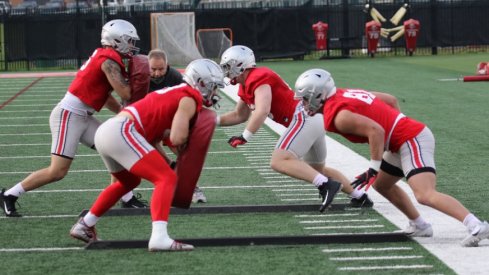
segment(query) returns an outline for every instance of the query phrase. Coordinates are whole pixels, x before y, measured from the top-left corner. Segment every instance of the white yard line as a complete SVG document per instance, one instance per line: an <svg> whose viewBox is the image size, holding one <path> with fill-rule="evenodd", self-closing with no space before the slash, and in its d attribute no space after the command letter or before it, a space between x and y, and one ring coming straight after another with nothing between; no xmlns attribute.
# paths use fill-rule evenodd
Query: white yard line
<svg viewBox="0 0 489 275"><path fill-rule="evenodd" d="M432 224L434 231L434 237L430 238L414 238L424 247L457 273L461 275L474 275L476 274L485 275L489 274L489 261L486 259L489 254L489 240L482 240L478 248L465 248L460 246L460 241L466 236L467 232L465 228L460 222L437 211L428 207L422 206L416 202L413 193L404 181L399 184L408 194L423 217L428 220ZM369 165L369 161L338 142L326 136L327 148L328 155L326 161L327 165L342 171L348 178L353 179L357 175L363 172ZM406 217L381 195L372 188L369 191L369 195L375 203L373 208L399 228L404 228L408 222ZM281 135L285 128L267 118L266 124L277 133ZM230 86L226 86L225 93L237 102L238 97L235 88ZM408 269L432 267L430 266L398 266L391 269L407 268ZM373 269L357 269L360 270L375 270L377 267L369 267ZM382 267L378 269L383 269L386 267Z"/></svg>
<svg viewBox="0 0 489 275"><path fill-rule="evenodd" d="M355 257L333 257L329 258L330 260L335 261L356 261L373 260L377 261L378 260L394 260L415 259L419 259L424 257L420 255L390 255L388 256L375 256Z"/></svg>
<svg viewBox="0 0 489 275"><path fill-rule="evenodd" d="M382 247L380 248L350 248L330 249L326 249L322 250L322 252L327 253L342 253L361 252L375 252L382 251L380 252L391 251L402 251L413 250L413 248L411 247Z"/></svg>
<svg viewBox="0 0 489 275"><path fill-rule="evenodd" d="M350 267L339 267L338 270L345 271L360 271L379 270L389 270L410 269L430 269L434 266L430 265L394 265L392 266L370 266Z"/></svg>
<svg viewBox="0 0 489 275"><path fill-rule="evenodd" d="M67 251L84 250L84 247L52 247L50 248L16 248L4 249L0 249L0 252L55 252L60 251L62 252Z"/></svg>

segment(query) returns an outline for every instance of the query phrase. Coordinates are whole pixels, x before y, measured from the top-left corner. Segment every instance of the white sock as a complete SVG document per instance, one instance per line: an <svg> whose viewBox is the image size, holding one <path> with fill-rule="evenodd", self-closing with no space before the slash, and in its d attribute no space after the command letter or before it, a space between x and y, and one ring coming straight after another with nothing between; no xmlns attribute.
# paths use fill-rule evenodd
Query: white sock
<svg viewBox="0 0 489 275"><path fill-rule="evenodd" d="M16 197L21 197L19 196L27 192L25 190L22 186L20 182L5 192L4 195L9 196L7 195L12 195Z"/></svg>
<svg viewBox="0 0 489 275"><path fill-rule="evenodd" d="M471 213L470 213L464 218L463 223L467 228L470 232L473 232L476 228L481 222L476 216Z"/></svg>
<svg viewBox="0 0 489 275"><path fill-rule="evenodd" d="M354 198L358 199L362 197L365 192L362 190L357 190L355 187L352 192L349 195L353 198Z"/></svg>
<svg viewBox="0 0 489 275"><path fill-rule="evenodd" d="M419 217L413 220L411 220L416 226L416 227L420 229L424 229L427 228L430 224L424 220L420 215Z"/></svg>
<svg viewBox="0 0 489 275"><path fill-rule="evenodd" d="M315 177L313 181L313 184L317 187L319 187L324 183L328 182L328 178L323 175L319 173L315 176Z"/></svg>
<svg viewBox="0 0 489 275"><path fill-rule="evenodd" d="M132 191L131 191L127 193L123 196L122 196L121 200L125 202L128 202L134 195Z"/></svg>
<svg viewBox="0 0 489 275"><path fill-rule="evenodd" d="M167 230L167 221L153 221L152 224L152 232L151 237L149 242L149 246L154 248L154 247L162 249L169 249L173 243L175 241L169 237Z"/></svg>
<svg viewBox="0 0 489 275"><path fill-rule="evenodd" d="M90 211L84 216L83 220L87 226L92 227L95 225L100 218L101 217L98 217L91 212Z"/></svg>

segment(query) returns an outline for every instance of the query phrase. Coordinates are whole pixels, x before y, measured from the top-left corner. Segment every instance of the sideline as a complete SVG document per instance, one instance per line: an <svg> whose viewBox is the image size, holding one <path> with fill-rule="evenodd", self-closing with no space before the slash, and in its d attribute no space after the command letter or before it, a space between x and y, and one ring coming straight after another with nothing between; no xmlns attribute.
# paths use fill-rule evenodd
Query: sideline
<svg viewBox="0 0 489 275"><path fill-rule="evenodd" d="M4 79L23 78L34 78L55 77L62 77L75 76L76 72L72 71L74 72L42 72L22 73L8 73L0 74L0 79Z"/></svg>
<svg viewBox="0 0 489 275"><path fill-rule="evenodd" d="M484 240L480 242L479 247L475 248L466 248L460 246L460 241L466 236L467 232L464 226L458 221L436 210L421 205L417 203L411 190L405 182L401 180L398 184L408 195L424 218L432 224L435 235L431 238L412 238L414 239L458 274L463 275L473 275L477 274L484 275L489 274L489 261L487 261L487 255L489 255L489 240ZM363 172L369 166L369 161L360 155L330 137L326 136L327 148L327 156L326 163L330 166L339 170L343 173L350 179ZM407 226L408 222L407 218L389 202L372 188L369 191L369 195L374 202L374 209L395 225L401 229ZM234 101L238 101L237 91L235 86L227 85L222 91ZM267 118L266 123L276 133L281 134L285 129L282 125L278 124Z"/></svg>

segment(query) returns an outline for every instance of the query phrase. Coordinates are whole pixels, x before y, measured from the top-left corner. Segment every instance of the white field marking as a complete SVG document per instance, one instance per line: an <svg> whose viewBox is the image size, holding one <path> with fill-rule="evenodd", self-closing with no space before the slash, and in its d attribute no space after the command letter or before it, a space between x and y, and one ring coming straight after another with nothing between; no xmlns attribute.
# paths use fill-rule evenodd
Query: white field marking
<svg viewBox="0 0 489 275"><path fill-rule="evenodd" d="M0 252L48 252L63 251L67 251L84 250L84 247L49 247L51 248L45 247L47 248L6 248L0 249Z"/></svg>
<svg viewBox="0 0 489 275"><path fill-rule="evenodd" d="M50 125L46 123L42 123L44 124L3 124L2 127L37 127L41 126L46 127Z"/></svg>
<svg viewBox="0 0 489 275"><path fill-rule="evenodd" d="M382 228L385 226L383 225L342 225L340 226L324 226L308 227L304 227L304 229L309 230L315 230L334 229L349 229L368 228Z"/></svg>
<svg viewBox="0 0 489 275"><path fill-rule="evenodd" d="M390 251L402 251L413 250L413 248L411 247L381 247L379 248L348 248L330 249L326 249L322 250L322 252L327 253L335 253L348 252L346 253L355 252L376 252L381 251L379 252Z"/></svg>
<svg viewBox="0 0 489 275"><path fill-rule="evenodd" d="M263 140L259 139L261 140L247 142L247 145L254 144L270 143L274 140ZM216 139L212 139L212 141L226 141L226 142L230 139L228 138L214 138Z"/></svg>
<svg viewBox="0 0 489 275"><path fill-rule="evenodd" d="M293 189L274 189L270 191L277 192L290 192L305 191L309 191L313 190L316 191L316 196L317 194L317 190L315 190L315 189L311 187L312 188L306 188L308 189L303 188Z"/></svg>
<svg viewBox="0 0 489 275"><path fill-rule="evenodd" d="M268 181L268 180L265 182L270 183L285 183L292 182L296 182L300 181L296 179L292 179L290 180L272 180Z"/></svg>
<svg viewBox="0 0 489 275"><path fill-rule="evenodd" d="M442 79L436 79L439 81L461 81L464 79L462 78L446 78Z"/></svg>
<svg viewBox="0 0 489 275"><path fill-rule="evenodd" d="M45 116L24 116L18 117L20 116L17 116L13 117L0 117L0 120L9 120L13 119L17 120L22 119L41 119L45 120L48 118ZM95 116L99 118L104 117L113 117L113 115L102 115L98 114Z"/></svg>
<svg viewBox="0 0 489 275"><path fill-rule="evenodd" d="M353 261L372 260L396 260L415 259L419 259L424 257L425 256L417 255L407 255L403 256L393 255L391 256L377 256L357 257L335 257L329 258L329 260L336 261Z"/></svg>
<svg viewBox="0 0 489 275"><path fill-rule="evenodd" d="M277 138L271 137L263 137L265 138L255 139L257 140L252 140L246 144L266 143L271 143L276 144Z"/></svg>
<svg viewBox="0 0 489 275"><path fill-rule="evenodd" d="M45 156L16 156L0 157L0 159L21 159L38 158L51 158L50 154ZM76 157L100 157L100 155L98 154L88 154L84 155L76 155Z"/></svg>
<svg viewBox="0 0 489 275"><path fill-rule="evenodd" d="M41 146L52 145L49 143L38 143L34 144L0 144L0 147L4 147L19 146Z"/></svg>
<svg viewBox="0 0 489 275"><path fill-rule="evenodd" d="M429 269L434 267L431 265L394 265L392 266L371 266L351 267L339 267L338 270L347 271L369 270L387 270L392 269L396 270L403 269Z"/></svg>
<svg viewBox="0 0 489 275"><path fill-rule="evenodd" d="M21 218L29 219L42 218L68 218L79 217L79 215L42 215L38 216L22 216ZM0 219L11 219L11 218L4 216L0 216Z"/></svg>
<svg viewBox="0 0 489 275"><path fill-rule="evenodd" d="M290 194L292 193L286 194L277 194L277 196L282 197L291 197L308 196L318 196L318 192L313 192L315 193L296 193ZM313 190L307 190L310 191L315 191Z"/></svg>
<svg viewBox="0 0 489 275"><path fill-rule="evenodd" d="M315 195L310 195L311 197L298 198L292 199L285 199L281 198L280 200L285 202L300 201L317 201L319 200L317 192ZM342 201L348 199L346 198L335 198L335 201Z"/></svg>
<svg viewBox="0 0 489 275"><path fill-rule="evenodd" d="M6 106L13 107L29 107L46 106L53 106L53 107L58 103L56 102L49 104L9 104Z"/></svg>
<svg viewBox="0 0 489 275"><path fill-rule="evenodd" d="M250 165L269 165L269 162L250 162Z"/></svg>
<svg viewBox="0 0 489 275"><path fill-rule="evenodd" d="M259 172L260 175L279 175L279 173L277 172Z"/></svg>
<svg viewBox="0 0 489 275"><path fill-rule="evenodd" d="M59 102L60 98L46 98L28 99L21 99L17 98L13 101L16 103L21 103L38 102L49 103L56 104ZM31 104L28 106L35 106L37 105ZM9 103L9 106L13 106L18 104L16 104L10 105Z"/></svg>
<svg viewBox="0 0 489 275"><path fill-rule="evenodd" d="M16 98L15 101L16 102L32 102L41 101L54 100L58 100L61 98L59 97L53 97L49 95L45 95L44 94L40 95L28 95L29 98L34 97L34 98L38 98L41 97L41 99L26 99L25 95L24 97L21 96ZM9 99L12 97L10 96L6 96L0 95L0 100L5 99Z"/></svg>
<svg viewBox="0 0 489 275"><path fill-rule="evenodd" d="M320 214L312 215L308 214L298 215L294 215L294 217L299 218L317 218L336 217L344 217L357 216L361 215L358 213L344 213L340 214Z"/></svg>
<svg viewBox="0 0 489 275"><path fill-rule="evenodd" d="M326 223L340 223L359 222L378 222L378 219L348 219L346 220L317 220L301 221L298 223L305 224L309 224Z"/></svg>
<svg viewBox="0 0 489 275"><path fill-rule="evenodd" d="M29 136L46 135L51 135L51 133L17 133L15 134L0 134L0 136Z"/></svg>
<svg viewBox="0 0 489 275"><path fill-rule="evenodd" d="M205 167L202 169L207 170L220 170L239 169L256 169L256 167L251 166L247 167L243 166L238 166L236 167ZM103 172L107 173L107 170L103 169L91 169L87 170L70 170L69 173L92 173ZM0 174L23 174L30 173L32 172L24 171L2 171Z"/></svg>
<svg viewBox="0 0 489 275"><path fill-rule="evenodd" d="M270 179L285 178L291 178L288 176L264 176L265 179Z"/></svg>
<svg viewBox="0 0 489 275"><path fill-rule="evenodd" d="M33 111L31 110L12 110L14 111L7 110L3 110L0 112L5 113L33 113ZM43 110L35 110L36 113L45 112L50 112L53 110L51 109L45 109ZM7 107L9 106L8 104Z"/></svg>
<svg viewBox="0 0 489 275"><path fill-rule="evenodd" d="M258 156L245 156L246 159L268 159L272 157L269 155L260 155Z"/></svg>
<svg viewBox="0 0 489 275"><path fill-rule="evenodd" d="M242 147L238 147L238 149L240 149L244 151L252 151L258 148L262 148L264 147L269 148L273 148L273 145L276 144L271 142L268 144L257 144L247 145Z"/></svg>

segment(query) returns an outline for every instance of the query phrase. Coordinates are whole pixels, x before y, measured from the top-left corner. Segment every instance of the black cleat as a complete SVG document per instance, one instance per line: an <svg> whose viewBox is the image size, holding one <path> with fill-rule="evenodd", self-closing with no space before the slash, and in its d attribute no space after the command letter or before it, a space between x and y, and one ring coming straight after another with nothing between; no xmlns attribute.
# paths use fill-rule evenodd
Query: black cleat
<svg viewBox="0 0 489 275"><path fill-rule="evenodd" d="M374 204L372 200L368 197L367 193L365 193L359 198L352 198L350 202L350 207L357 208L369 208L373 207Z"/></svg>
<svg viewBox="0 0 489 275"><path fill-rule="evenodd" d="M342 187L341 183L338 182L333 180L329 180L328 182L324 183L318 188L319 190L320 197L322 198L322 203L319 209L320 212L323 212L332 202L335 196L341 188Z"/></svg>
<svg viewBox="0 0 489 275"><path fill-rule="evenodd" d="M23 216L19 214L16 210L16 209L15 205L18 198L18 197L11 195L7 195L9 196L4 195L6 189L2 189L0 192L0 203L3 210L3 211L7 217L19 217Z"/></svg>
<svg viewBox="0 0 489 275"><path fill-rule="evenodd" d="M121 208L148 208L148 202L144 200L141 200L142 195L138 193L134 195L133 196L129 201L125 202L121 200Z"/></svg>

